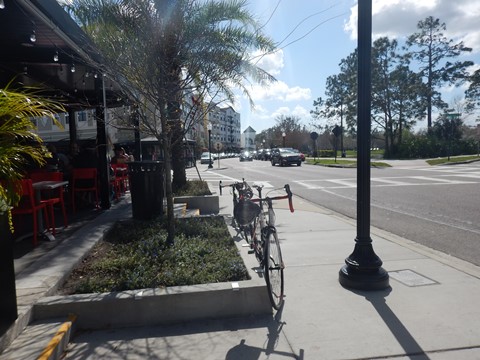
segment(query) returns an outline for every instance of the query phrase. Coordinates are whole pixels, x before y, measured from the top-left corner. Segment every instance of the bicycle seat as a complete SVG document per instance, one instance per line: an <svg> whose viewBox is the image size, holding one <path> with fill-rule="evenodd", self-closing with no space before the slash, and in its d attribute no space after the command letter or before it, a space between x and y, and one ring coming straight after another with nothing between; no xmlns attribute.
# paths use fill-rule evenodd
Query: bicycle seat
<svg viewBox="0 0 480 360"><path fill-rule="evenodd" d="M246 225L250 223L259 215L261 210L259 205L249 200L244 200L246 201L241 201L236 204L234 208L234 217L239 225Z"/></svg>

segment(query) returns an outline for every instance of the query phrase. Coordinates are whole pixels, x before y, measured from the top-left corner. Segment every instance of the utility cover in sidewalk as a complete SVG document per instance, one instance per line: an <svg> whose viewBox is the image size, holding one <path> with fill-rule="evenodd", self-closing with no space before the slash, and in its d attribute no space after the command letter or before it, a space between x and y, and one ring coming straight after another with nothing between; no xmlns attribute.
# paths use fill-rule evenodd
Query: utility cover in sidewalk
<svg viewBox="0 0 480 360"><path fill-rule="evenodd" d="M408 286L414 287L415 286L421 286L437 284L439 283L415 272L407 269L408 270L401 270L393 271L389 272L389 276L394 279Z"/></svg>

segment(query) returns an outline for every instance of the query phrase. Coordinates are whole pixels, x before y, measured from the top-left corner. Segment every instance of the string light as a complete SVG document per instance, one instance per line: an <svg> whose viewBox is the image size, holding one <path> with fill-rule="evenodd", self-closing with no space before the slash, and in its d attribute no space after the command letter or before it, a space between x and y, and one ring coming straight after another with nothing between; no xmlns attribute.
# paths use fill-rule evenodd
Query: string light
<svg viewBox="0 0 480 360"><path fill-rule="evenodd" d="M53 58L54 62L58 62L59 60L59 56L58 51L56 51Z"/></svg>
<svg viewBox="0 0 480 360"><path fill-rule="evenodd" d="M4 0L0 0L0 9L4 9L5 7L5 5Z"/></svg>
<svg viewBox="0 0 480 360"><path fill-rule="evenodd" d="M35 41L36 43L36 35L35 30L32 30L32 32L30 36L30 41L34 43Z"/></svg>
<svg viewBox="0 0 480 360"><path fill-rule="evenodd" d="M70 70L73 74L76 70L75 67L75 66L76 65L72 63Z"/></svg>

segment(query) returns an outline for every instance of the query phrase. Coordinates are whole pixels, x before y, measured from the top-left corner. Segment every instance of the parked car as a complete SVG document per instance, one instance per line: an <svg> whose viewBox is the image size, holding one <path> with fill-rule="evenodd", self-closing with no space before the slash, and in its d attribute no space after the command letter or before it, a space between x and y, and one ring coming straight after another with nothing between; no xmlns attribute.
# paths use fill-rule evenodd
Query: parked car
<svg viewBox="0 0 480 360"><path fill-rule="evenodd" d="M271 149L263 149L259 157L260 160L269 161L271 157Z"/></svg>
<svg viewBox="0 0 480 360"><path fill-rule="evenodd" d="M302 161L300 156L298 152L293 151L293 149L285 148L276 148L272 149L271 158L271 163L274 167L277 163L281 166L296 164L297 166L301 166Z"/></svg>
<svg viewBox="0 0 480 360"><path fill-rule="evenodd" d="M203 164L209 164L211 160L212 162L213 160L213 156L212 159L209 152L204 152L201 154L200 163Z"/></svg>
<svg viewBox="0 0 480 360"><path fill-rule="evenodd" d="M239 159L241 162L244 161L253 161L253 157L251 153L249 151L245 151L241 153Z"/></svg>

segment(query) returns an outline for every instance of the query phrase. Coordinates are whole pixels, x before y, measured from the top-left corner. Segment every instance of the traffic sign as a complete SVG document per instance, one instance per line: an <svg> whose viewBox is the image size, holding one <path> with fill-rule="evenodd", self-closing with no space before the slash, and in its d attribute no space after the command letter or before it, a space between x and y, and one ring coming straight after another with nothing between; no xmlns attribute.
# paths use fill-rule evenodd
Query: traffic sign
<svg viewBox="0 0 480 360"><path fill-rule="evenodd" d="M337 125L336 124L332 131L335 136L336 137L340 136L342 132L342 128Z"/></svg>

